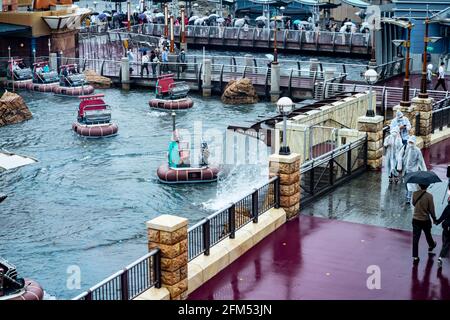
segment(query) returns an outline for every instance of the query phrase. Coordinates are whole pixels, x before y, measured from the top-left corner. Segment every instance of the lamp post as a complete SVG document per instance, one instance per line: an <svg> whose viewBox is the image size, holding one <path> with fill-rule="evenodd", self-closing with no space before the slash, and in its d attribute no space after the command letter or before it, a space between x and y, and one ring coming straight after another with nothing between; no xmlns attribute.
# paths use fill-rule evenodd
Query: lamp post
<svg viewBox="0 0 450 320"><path fill-rule="evenodd" d="M174 53L174 18L172 14L170 17L170 53Z"/></svg>
<svg viewBox="0 0 450 320"><path fill-rule="evenodd" d="M278 64L278 60L277 45L277 18L275 15L274 20L274 55L273 64Z"/></svg>
<svg viewBox="0 0 450 320"><path fill-rule="evenodd" d="M393 40L394 45L399 46L404 46L406 49L406 59L405 76L403 86L402 100L400 102L400 106L404 107L408 107L412 104L411 103L409 96L409 81L410 53L411 36L411 32L413 25L409 20L408 23L406 27L407 31L407 40Z"/></svg>
<svg viewBox="0 0 450 320"><path fill-rule="evenodd" d="M12 58L11 55L11 48L12 47L8 46L8 54L9 66L11 75L12 83L12 87L13 93L15 90L14 81L13 64Z"/></svg>
<svg viewBox="0 0 450 320"><path fill-rule="evenodd" d="M427 87L427 50L428 43L433 43L441 39L441 37L430 37L428 36L429 32L429 26L430 20L428 16L428 14L425 20L424 48L423 53L422 71L421 86L421 90L419 94L419 98L426 99L428 98Z"/></svg>
<svg viewBox="0 0 450 320"><path fill-rule="evenodd" d="M176 113L174 112L171 113L172 119L172 131L175 132L176 128Z"/></svg>
<svg viewBox="0 0 450 320"><path fill-rule="evenodd" d="M127 28L129 32L131 29L131 4L130 0L128 0L127 3Z"/></svg>
<svg viewBox="0 0 450 320"><path fill-rule="evenodd" d="M51 50L51 40L49 37L48 42L48 46L49 56L50 58Z"/></svg>
<svg viewBox="0 0 450 320"><path fill-rule="evenodd" d="M373 106L373 85L378 79L378 73L373 69L368 69L364 74L365 79L370 86L369 87L369 100L368 109L366 113L366 117L373 117L375 116L375 112Z"/></svg>
<svg viewBox="0 0 450 320"><path fill-rule="evenodd" d="M32 49L33 59L33 63L37 62L36 61L36 49L34 48Z"/></svg>
<svg viewBox="0 0 450 320"><path fill-rule="evenodd" d="M283 141L282 145L279 150L279 154L282 155L290 155L290 150L288 145L287 147L287 119L288 115L292 112L295 104L294 104L290 98L286 97L281 97L277 102L277 107L278 111L283 117Z"/></svg>
<svg viewBox="0 0 450 320"><path fill-rule="evenodd" d="M167 39L168 35L168 5L166 2L164 5L164 35Z"/></svg>
<svg viewBox="0 0 450 320"><path fill-rule="evenodd" d="M184 45L186 39L185 38L185 10L183 7L181 10L181 44L183 45L179 46L182 48Z"/></svg>

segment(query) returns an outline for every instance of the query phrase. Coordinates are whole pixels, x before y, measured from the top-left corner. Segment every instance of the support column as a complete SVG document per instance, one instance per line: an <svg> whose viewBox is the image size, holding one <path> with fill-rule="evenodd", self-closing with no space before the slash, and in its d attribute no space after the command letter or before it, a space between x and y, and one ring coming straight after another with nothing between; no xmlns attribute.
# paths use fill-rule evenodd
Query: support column
<svg viewBox="0 0 450 320"><path fill-rule="evenodd" d="M293 153L289 155L272 154L269 158L269 173L270 177L276 176L280 176L280 207L284 209L288 220L298 216L300 205L300 155Z"/></svg>
<svg viewBox="0 0 450 320"><path fill-rule="evenodd" d="M431 144L432 120L432 112L433 98L422 98L416 97L412 99L412 107L414 108L415 112L419 112L420 116L420 122L419 126L420 130L420 137L422 137L424 143L423 147L428 148Z"/></svg>
<svg viewBox="0 0 450 320"><path fill-rule="evenodd" d="M206 97L210 97L211 95L211 87L212 89L211 83L211 79L212 63L211 59L206 59L204 60L203 69L203 81L202 88L203 96Z"/></svg>
<svg viewBox="0 0 450 320"><path fill-rule="evenodd" d="M247 54L243 57L245 57L245 65L247 68L247 72L253 72L253 55L249 54Z"/></svg>
<svg viewBox="0 0 450 320"><path fill-rule="evenodd" d="M130 73L129 71L130 65L128 57L122 57L121 62L121 81L122 89L125 90L130 90Z"/></svg>
<svg viewBox="0 0 450 320"><path fill-rule="evenodd" d="M368 165L369 169L374 170L380 170L382 166L383 146L383 126L384 118L378 115L377 116L371 117L363 116L358 118L358 122L357 127L359 131L367 133L368 142L367 147L367 153Z"/></svg>
<svg viewBox="0 0 450 320"><path fill-rule="evenodd" d="M188 282L187 278L188 264L188 254L187 231L188 219L171 215L161 215L156 218L151 220L146 223L148 232L148 247L149 251L157 247L161 250L161 278L162 286L167 288L170 293L170 300L184 300L187 296Z"/></svg>
<svg viewBox="0 0 450 320"><path fill-rule="evenodd" d="M49 58L49 66L51 70L57 70L58 64L58 60L57 53L55 52L51 52Z"/></svg>
<svg viewBox="0 0 450 320"><path fill-rule="evenodd" d="M270 89L271 102L277 102L280 97L281 92L280 91L280 67L279 63L272 63L271 66L271 91Z"/></svg>

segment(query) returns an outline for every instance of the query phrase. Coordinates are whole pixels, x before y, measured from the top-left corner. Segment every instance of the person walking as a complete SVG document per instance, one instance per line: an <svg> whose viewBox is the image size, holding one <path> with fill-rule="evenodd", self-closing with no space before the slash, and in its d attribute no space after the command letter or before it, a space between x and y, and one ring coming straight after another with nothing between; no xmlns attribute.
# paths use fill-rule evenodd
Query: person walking
<svg viewBox="0 0 450 320"><path fill-rule="evenodd" d="M166 47L163 47L162 54L161 52L162 64L162 68L163 72L167 72L168 70L168 51Z"/></svg>
<svg viewBox="0 0 450 320"><path fill-rule="evenodd" d="M408 145L402 148L399 154L397 168L398 171L402 171L404 167L405 175L409 173L420 171L428 171L421 151L416 145L416 136L411 136L408 140ZM408 183L406 185L406 204L411 204L411 196L413 192L417 190L416 184Z"/></svg>
<svg viewBox="0 0 450 320"><path fill-rule="evenodd" d="M144 51L141 60L141 70L140 74L142 78L143 76L143 71L145 68L147 75L148 78L149 74L149 70L148 68L149 58L146 51Z"/></svg>
<svg viewBox="0 0 450 320"><path fill-rule="evenodd" d="M445 67L444 69L445 63L443 62L442 61L438 70L438 80L434 88L434 90L438 90L437 89L440 85L445 90L443 91L447 91L446 85L445 74Z"/></svg>
<svg viewBox="0 0 450 320"><path fill-rule="evenodd" d="M388 174L389 184L393 182L398 183L399 179L399 174L397 170L398 157L399 157L402 148L404 147L402 141L401 137L399 133L398 128L395 127L391 132L389 136L384 141L386 173Z"/></svg>
<svg viewBox="0 0 450 320"><path fill-rule="evenodd" d="M413 229L413 250L412 248L413 263L417 264L420 260L418 252L419 241L421 236L422 230L425 234L426 240L429 246L428 253L432 253L433 249L438 245L434 240L431 233L432 224L430 218L436 223L435 209L433 197L431 193L427 192L428 185L419 185L421 190L414 192L412 202L413 200L414 211L412 223Z"/></svg>
<svg viewBox="0 0 450 320"><path fill-rule="evenodd" d="M135 58L133 53L131 49L132 48L128 48L127 54L129 62L130 68L129 66L129 70L130 76L134 70L132 67L132 65L135 61Z"/></svg>
<svg viewBox="0 0 450 320"><path fill-rule="evenodd" d="M154 77L156 76L156 68L159 61L157 55L154 50L152 50L150 55L150 59L152 71L153 78Z"/></svg>
<svg viewBox="0 0 450 320"><path fill-rule="evenodd" d="M183 47L180 51L178 58L178 62L180 63L181 71L182 73L185 72L186 68L186 55L184 50Z"/></svg>
<svg viewBox="0 0 450 320"><path fill-rule="evenodd" d="M441 268L443 263L442 259L444 259L448 254L450 247L450 186L449 184L449 188L447 191L449 196L447 205L440 217L440 218L435 221L435 224L438 225L442 223L442 246L438 259L438 267Z"/></svg>
<svg viewBox="0 0 450 320"><path fill-rule="evenodd" d="M406 145L408 141L409 137L409 132L411 129L411 124L408 118L404 117L403 113L401 111L397 111L396 116L396 118L391 121L390 128L391 132L396 126L400 132L401 137L402 139L403 145Z"/></svg>

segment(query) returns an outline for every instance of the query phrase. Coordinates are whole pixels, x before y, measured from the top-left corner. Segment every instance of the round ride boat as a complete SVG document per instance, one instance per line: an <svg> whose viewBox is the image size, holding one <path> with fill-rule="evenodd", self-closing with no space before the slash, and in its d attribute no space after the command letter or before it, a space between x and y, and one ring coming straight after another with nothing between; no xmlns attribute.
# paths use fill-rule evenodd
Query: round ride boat
<svg viewBox="0 0 450 320"><path fill-rule="evenodd" d="M30 279L19 278L18 276L16 267L10 263L6 260L0 257L0 300L42 300L44 296L44 291L42 287L35 281Z"/></svg>
<svg viewBox="0 0 450 320"><path fill-rule="evenodd" d="M88 95L92 94L95 88L87 83L86 78L84 74L79 72L78 68L76 64L70 64L68 65L64 65L60 67L59 80L59 86L55 87L53 91L55 94L75 96Z"/></svg>
<svg viewBox="0 0 450 320"><path fill-rule="evenodd" d="M45 92L53 92L55 88L59 85L59 77L57 72L50 69L48 62L44 61L45 62L38 62L33 64L33 80L31 84L26 88L34 91Z"/></svg>
<svg viewBox="0 0 450 320"><path fill-rule="evenodd" d="M178 132L175 128L175 113L172 113L173 119L173 135L168 148L168 159L167 163L161 165L157 170L157 175L161 183L174 184L193 183L216 182L221 168L208 164L209 152L206 142L202 142L199 162L198 165L191 165L189 142L181 141Z"/></svg>
<svg viewBox="0 0 450 320"><path fill-rule="evenodd" d="M81 101L79 105L77 122L73 123L72 128L79 135L90 138L95 138L108 137L116 135L118 131L118 125L111 122L111 108L103 101L104 94L95 94L97 95L81 96L79 97Z"/></svg>
<svg viewBox="0 0 450 320"><path fill-rule="evenodd" d="M187 95L189 91L189 87L187 83L183 82L174 82L174 74L166 74L158 77L156 88L156 98L150 100L149 103L150 108L164 110L183 110L192 108L194 103Z"/></svg>
<svg viewBox="0 0 450 320"><path fill-rule="evenodd" d="M33 78L33 73L30 67L26 67L22 59L12 59L8 62L7 75L7 85L16 89L27 89L31 85Z"/></svg>

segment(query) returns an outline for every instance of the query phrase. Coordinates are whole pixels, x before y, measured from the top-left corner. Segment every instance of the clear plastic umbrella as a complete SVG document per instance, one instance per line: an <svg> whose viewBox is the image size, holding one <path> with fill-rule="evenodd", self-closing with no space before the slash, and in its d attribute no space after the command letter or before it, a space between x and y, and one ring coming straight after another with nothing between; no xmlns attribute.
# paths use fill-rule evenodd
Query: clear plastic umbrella
<svg viewBox="0 0 450 320"><path fill-rule="evenodd" d="M267 19L267 17L263 16L259 16L254 20L257 21L266 21Z"/></svg>
<svg viewBox="0 0 450 320"><path fill-rule="evenodd" d="M195 16L193 16L189 18L189 22L194 21L200 17L193 15Z"/></svg>

